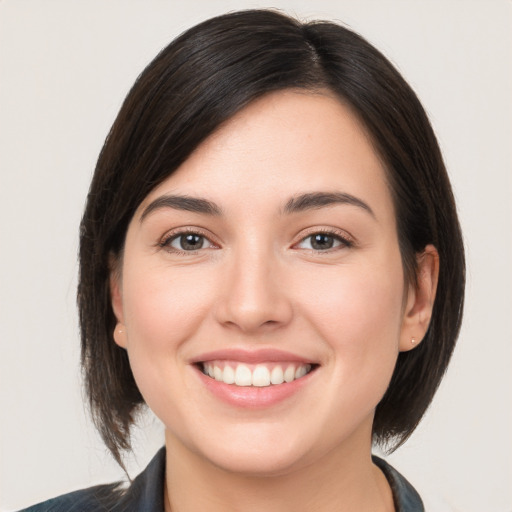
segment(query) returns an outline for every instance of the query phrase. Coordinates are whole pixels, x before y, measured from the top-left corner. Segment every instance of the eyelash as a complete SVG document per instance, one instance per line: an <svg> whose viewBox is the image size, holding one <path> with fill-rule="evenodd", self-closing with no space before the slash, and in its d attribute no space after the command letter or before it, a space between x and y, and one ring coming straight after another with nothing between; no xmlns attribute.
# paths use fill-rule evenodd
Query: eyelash
<svg viewBox="0 0 512 512"><path fill-rule="evenodd" d="M315 250L314 248L304 249L314 253L320 254L324 254L332 252L338 249L349 248L354 247L355 243L354 241L346 232L334 229L320 229L316 228L311 230L307 235L302 237L294 246L296 246L317 235L321 235L332 238L335 242L339 242L339 245L336 247L332 247L322 250Z"/></svg>
<svg viewBox="0 0 512 512"><path fill-rule="evenodd" d="M211 247L215 248L219 247L215 243L211 241L209 237L202 231L196 228L191 228L189 229L185 228L167 234L158 244L159 247L171 253L181 255L188 255L195 254L204 247L194 250L182 250L175 248L170 245L173 241L187 235L194 235L201 238L205 240L209 243Z"/></svg>
<svg viewBox="0 0 512 512"><path fill-rule="evenodd" d="M354 246L354 241L345 232L333 229L314 229L304 236L296 243L291 247L295 247L313 237L319 235L325 236L333 239L334 243L339 242L338 246L315 250L314 248L307 248L303 249L318 254L325 253L329 253L342 248L350 248ZM193 250L182 250L172 247L170 244L174 241L186 235L194 235L206 241L211 246L205 248L219 248L204 232L196 228L185 229L167 234L158 244L159 247L171 253L182 255L186 255L197 254L201 249L205 249L202 245L199 249Z"/></svg>

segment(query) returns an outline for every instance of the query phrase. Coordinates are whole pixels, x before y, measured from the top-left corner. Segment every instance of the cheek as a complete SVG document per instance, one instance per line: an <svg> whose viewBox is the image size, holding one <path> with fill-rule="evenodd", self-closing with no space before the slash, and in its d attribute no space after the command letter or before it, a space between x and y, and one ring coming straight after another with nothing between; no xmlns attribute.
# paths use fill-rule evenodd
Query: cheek
<svg viewBox="0 0 512 512"><path fill-rule="evenodd" d="M125 261L123 285L123 308L127 337L127 349L133 374L140 390L150 408L157 413L165 409L169 414L180 416L179 408L174 408L173 389L180 389L185 377L185 367L182 363L188 340L193 338L204 317L211 309L213 288L207 278L185 267L178 272L172 272L164 266L152 267L135 259Z"/></svg>
<svg viewBox="0 0 512 512"><path fill-rule="evenodd" d="M328 349L335 364L332 365L333 379L343 385L359 391L353 395L345 396L364 401L374 408L387 388L398 356L402 311L403 281L401 265L387 265L383 270L380 265L357 268L343 267L319 280L320 274L316 275L316 292L303 306L309 322L314 325ZM334 395L332 400L339 400Z"/></svg>
<svg viewBox="0 0 512 512"><path fill-rule="evenodd" d="M369 338L365 336L360 338L358 345L362 347L373 342L378 344L378 340L394 337L397 344L402 317L403 281L401 266L395 264L390 266L367 266L363 267L349 266L330 269L315 274L314 290L307 286L297 292L303 298L302 303L312 319L317 318L316 323L324 328L329 334L328 338L332 340L359 337L365 332L380 333Z"/></svg>
<svg viewBox="0 0 512 512"><path fill-rule="evenodd" d="M338 335L345 335L350 339L356 342L353 348L363 350L380 346L385 347L391 343L397 346L401 312L401 290L394 290L394 286L378 282L367 275L359 279L350 277L344 281L344 289L338 294L332 294L330 303L331 307L326 304L326 308L331 318L330 324L334 326L338 324Z"/></svg>
<svg viewBox="0 0 512 512"><path fill-rule="evenodd" d="M146 268L145 272L135 261L126 265L126 275L130 277L123 284L123 303L128 335L134 343L142 342L163 349L172 347L174 351L182 342L191 336L198 325L198 321L209 308L213 300L210 284L207 273L201 273L185 267L176 272L162 266L158 268Z"/></svg>

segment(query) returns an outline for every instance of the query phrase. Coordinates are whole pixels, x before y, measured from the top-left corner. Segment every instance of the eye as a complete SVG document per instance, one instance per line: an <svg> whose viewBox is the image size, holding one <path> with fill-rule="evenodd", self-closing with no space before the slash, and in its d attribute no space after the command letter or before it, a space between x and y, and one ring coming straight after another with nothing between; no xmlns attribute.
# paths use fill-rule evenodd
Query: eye
<svg viewBox="0 0 512 512"><path fill-rule="evenodd" d="M213 245L206 237L200 234L191 232L181 233L173 235L162 242L162 247L171 250L183 252L189 252L198 251L198 250L212 247Z"/></svg>
<svg viewBox="0 0 512 512"><path fill-rule="evenodd" d="M353 244L349 240L339 235L332 233L326 233L320 232L318 233L314 233L302 239L297 246L302 249L306 249L316 251L325 251L339 247L346 246L344 247L349 247Z"/></svg>

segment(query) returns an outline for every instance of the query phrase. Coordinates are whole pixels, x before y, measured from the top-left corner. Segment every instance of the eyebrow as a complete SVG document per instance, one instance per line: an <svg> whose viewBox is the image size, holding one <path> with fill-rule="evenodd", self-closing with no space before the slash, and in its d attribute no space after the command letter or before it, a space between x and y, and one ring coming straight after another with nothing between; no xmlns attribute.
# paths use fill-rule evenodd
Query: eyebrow
<svg viewBox="0 0 512 512"><path fill-rule="evenodd" d="M220 207L214 203L206 199L180 195L165 195L156 199L145 208L140 218L140 222L143 222L148 215L157 210L165 208L171 208L177 210L188 211L197 213L217 216L221 215L222 211Z"/></svg>
<svg viewBox="0 0 512 512"><path fill-rule="evenodd" d="M375 218L375 214L369 205L360 199L350 194L339 192L312 192L295 196L289 199L285 205L283 211L284 214L290 214L340 204L346 204L358 207L368 212L371 216ZM218 216L222 215L222 209L215 203L207 199L194 197L183 195L164 195L151 202L144 210L140 218L141 224L147 216L157 210L167 208L209 215Z"/></svg>
<svg viewBox="0 0 512 512"><path fill-rule="evenodd" d="M372 217L377 218L369 205L362 200L350 194L339 192L314 192L312 193L307 193L292 197L286 204L284 208L284 213L288 214L310 210L338 204L345 204L355 206L364 210L369 213Z"/></svg>

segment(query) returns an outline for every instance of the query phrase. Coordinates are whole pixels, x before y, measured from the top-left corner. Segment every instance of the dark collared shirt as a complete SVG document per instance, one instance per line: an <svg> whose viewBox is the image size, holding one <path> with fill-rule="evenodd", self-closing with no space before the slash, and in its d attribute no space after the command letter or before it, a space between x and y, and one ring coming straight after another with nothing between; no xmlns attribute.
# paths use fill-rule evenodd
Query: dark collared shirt
<svg viewBox="0 0 512 512"><path fill-rule="evenodd" d="M19 512L164 512L164 504L165 448L162 448L155 456L147 467L133 482L126 490L118 484L101 485L69 493L61 496L27 508ZM420 497L410 483L384 460L374 456L373 461L382 470L388 481L393 493L396 512L424 512L424 508Z"/></svg>

